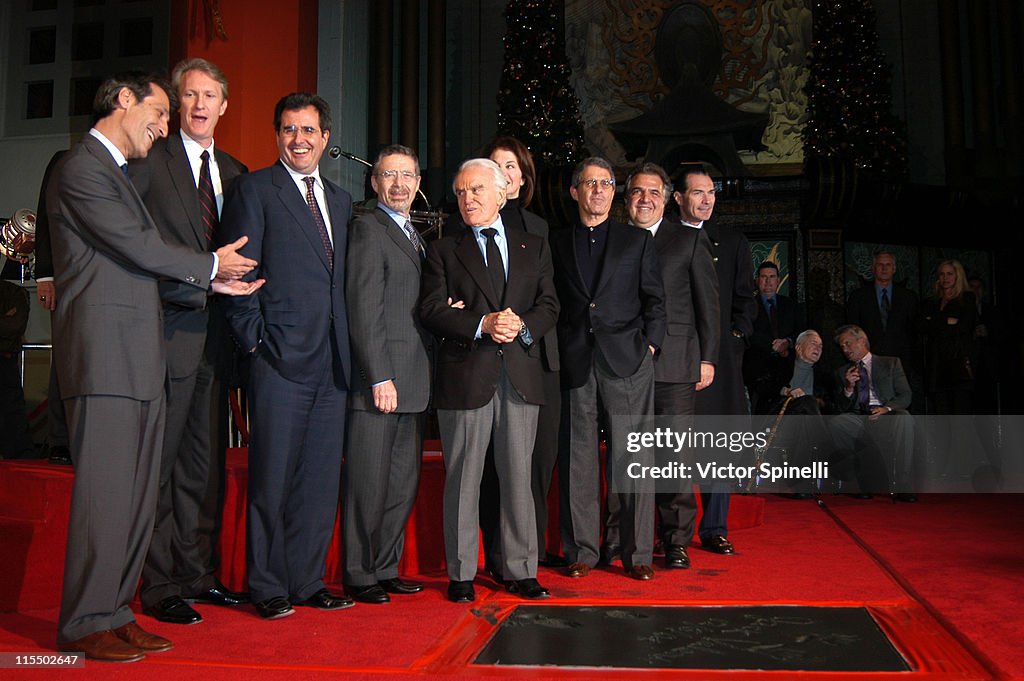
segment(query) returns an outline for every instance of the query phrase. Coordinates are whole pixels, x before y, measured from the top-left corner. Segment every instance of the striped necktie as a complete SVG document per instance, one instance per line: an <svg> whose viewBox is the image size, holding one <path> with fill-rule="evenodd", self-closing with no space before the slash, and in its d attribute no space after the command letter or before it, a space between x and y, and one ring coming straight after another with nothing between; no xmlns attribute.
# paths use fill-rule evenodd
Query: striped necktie
<svg viewBox="0 0 1024 681"><path fill-rule="evenodd" d="M210 155L208 150L203 150L200 156L202 163L200 170L198 188L198 194L202 220L205 227L207 239L210 244L215 243L215 238L219 221L215 194L213 186L210 164Z"/></svg>

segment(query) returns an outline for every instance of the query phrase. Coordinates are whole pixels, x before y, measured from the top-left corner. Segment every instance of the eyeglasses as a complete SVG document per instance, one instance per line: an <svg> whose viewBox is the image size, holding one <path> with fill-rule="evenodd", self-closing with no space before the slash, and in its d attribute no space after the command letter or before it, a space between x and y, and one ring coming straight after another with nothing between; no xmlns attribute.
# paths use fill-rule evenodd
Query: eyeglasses
<svg viewBox="0 0 1024 681"><path fill-rule="evenodd" d="M283 135L290 136L294 136L300 131L307 136L312 136L321 132L320 130L311 126L302 126L289 125L281 127L280 131Z"/></svg>
<svg viewBox="0 0 1024 681"><path fill-rule="evenodd" d="M607 189L615 188L615 179L602 179L600 180L592 178L590 179L580 181L580 186L584 186L590 189L595 189L599 183L601 187Z"/></svg>
<svg viewBox="0 0 1024 681"><path fill-rule="evenodd" d="M402 171L394 170L384 170L376 173L376 176L381 179L388 180L395 179L399 177L404 180L410 181L417 177L418 173L406 170Z"/></svg>

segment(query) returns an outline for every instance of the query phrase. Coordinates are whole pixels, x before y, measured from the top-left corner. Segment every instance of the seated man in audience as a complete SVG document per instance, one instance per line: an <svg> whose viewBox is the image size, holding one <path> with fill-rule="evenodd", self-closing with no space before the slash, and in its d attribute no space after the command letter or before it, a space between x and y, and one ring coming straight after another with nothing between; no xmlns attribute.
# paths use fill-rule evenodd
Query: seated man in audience
<svg viewBox="0 0 1024 681"><path fill-rule="evenodd" d="M836 331L835 340L850 363L838 369L835 397L838 415L831 420L831 432L837 448L842 452L855 452L854 464L858 466L858 477L862 487L860 496L869 498L871 490L863 487L872 482L867 470L870 462L864 458L865 444L877 450L887 462L885 475L892 495L897 501L914 502L918 499L911 489L911 469L914 435L912 418L907 410L911 402L911 390L899 358L871 354L867 334L857 325L845 325Z"/></svg>

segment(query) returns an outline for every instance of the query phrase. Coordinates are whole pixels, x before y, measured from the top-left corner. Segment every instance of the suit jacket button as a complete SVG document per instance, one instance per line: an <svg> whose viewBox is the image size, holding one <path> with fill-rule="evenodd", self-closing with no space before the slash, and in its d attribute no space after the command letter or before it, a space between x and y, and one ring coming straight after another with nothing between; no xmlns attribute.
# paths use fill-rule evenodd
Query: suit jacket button
<svg viewBox="0 0 1024 681"><path fill-rule="evenodd" d="M503 351L502 349L498 349L496 352L497 357L498 356L502 356L503 355Z"/></svg>
<svg viewBox="0 0 1024 681"><path fill-rule="evenodd" d="M187 282L190 283L194 284L198 282L198 279L194 276L188 276L187 278Z"/></svg>
<svg viewBox="0 0 1024 681"><path fill-rule="evenodd" d="M591 308L596 308L596 303L592 302L591 302L589 306Z"/></svg>

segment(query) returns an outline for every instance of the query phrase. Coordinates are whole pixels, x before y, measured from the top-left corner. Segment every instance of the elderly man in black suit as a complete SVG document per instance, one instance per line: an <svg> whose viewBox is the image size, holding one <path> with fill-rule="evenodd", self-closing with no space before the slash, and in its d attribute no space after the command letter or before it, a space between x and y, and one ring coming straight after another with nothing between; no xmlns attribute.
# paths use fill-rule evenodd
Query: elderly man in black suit
<svg viewBox="0 0 1024 681"><path fill-rule="evenodd" d="M462 604L476 599L473 583L477 569L479 544L478 513L481 480L488 446L492 445L500 492L502 575L509 591L529 599L547 598L550 594L536 579L538 551L531 482L531 454L535 441L539 407L544 401L544 381L538 341L555 325L559 307L552 279L552 265L548 246L541 236L506 229L498 212L505 202L507 180L495 161L477 158L463 163L452 185L466 229L431 243L423 272L420 312L424 325L440 339L435 397L445 461L444 530L449 600Z"/></svg>
<svg viewBox="0 0 1024 681"><path fill-rule="evenodd" d="M161 621L178 624L197 624L203 617L184 600L228 606L249 602L247 595L229 591L214 575L213 553L215 516L219 515L225 444L213 435L218 424L211 423L211 409L227 410L226 396L214 389L216 373L222 375L233 347L218 299L199 309L179 305L171 292L164 301L163 311L168 373L167 417L161 461L160 487L154 531L144 569L140 596L144 613ZM129 162L129 172L164 240L201 253L213 249L225 190L236 176L247 171L244 165L214 144L214 131L227 106L227 79L218 66L200 58L178 63L172 73L172 84L179 98L180 131L156 141L147 157ZM169 288L161 285L163 295Z"/></svg>
<svg viewBox="0 0 1024 681"><path fill-rule="evenodd" d="M354 605L352 599L329 592L323 582L324 568L338 506L348 388L352 377L345 289L347 226L352 213L349 193L319 175L319 161L328 144L332 124L329 105L318 95L296 91L277 101L273 120L280 160L272 166L237 177L226 202L221 229L222 238L249 235L245 251L260 260L259 274L268 280L259 297L233 301L227 315L240 346L251 355L248 398L252 422L249 454L247 516L247 565L249 590L261 618L276 619L294 614L293 604L331 611Z"/></svg>
<svg viewBox="0 0 1024 681"><path fill-rule="evenodd" d="M888 251L880 250L873 254L872 271L873 281L850 293L846 307L846 323L858 326L864 330L875 352L887 356L899 358L911 388L916 393L909 409L916 413L923 412L924 388L921 373L922 358L918 335L918 328L920 321L920 303L917 294L894 281L897 268L895 256Z"/></svg>
<svg viewBox="0 0 1024 681"><path fill-rule="evenodd" d="M756 308L752 293L753 274L749 243L743 234L731 228L711 221L716 199L716 189L708 170L702 164L688 164L683 167L682 188L674 193L684 226L704 230L711 242L712 252L719 283L721 341L715 381L696 396L696 414L701 415L743 415L749 413L742 376L742 361L748 338L752 334ZM730 495L726 483L713 483L701 486L701 500L704 512L698 531L702 547L715 553L732 554L736 550L728 539L727 519Z"/></svg>
<svg viewBox="0 0 1024 681"><path fill-rule="evenodd" d="M166 136L170 110L169 87L156 77L130 73L105 80L94 99L95 127L64 159L59 182L48 191L47 206L50 219L56 287L60 294L54 315L54 348L67 415L75 470L57 641L61 651L80 652L93 660L134 661L148 653L171 649L171 642L140 629L129 607L136 590L153 527L159 479L159 460L164 429L166 363L158 282L168 280L179 281L179 302L204 306L211 284L215 291L245 294L256 290L262 282L210 283L242 276L257 264L235 252L244 239L218 249L215 255L165 243L127 173L127 160L147 156L155 140Z"/></svg>
<svg viewBox="0 0 1024 681"><path fill-rule="evenodd" d="M416 497L420 468L424 415L430 399L431 339L417 315L424 245L409 216L420 182L420 169L415 151L402 145L391 145L380 151L371 171L371 184L379 199L373 213L358 216L350 226L347 271L347 293L353 361L352 386L349 397L348 440L343 471L343 534L344 581L347 592L355 601L378 604L390 602L390 594L411 594L422 590L422 585L400 579L397 572L404 548L405 527Z"/></svg>
<svg viewBox="0 0 1024 681"><path fill-rule="evenodd" d="M757 314L743 360L744 379L748 388L752 414L767 414L777 398L779 387L784 384L793 371L794 355L793 351L796 335L804 325L796 301L778 293L780 278L778 265L770 260L760 264L757 270L755 300L757 304Z"/></svg>
<svg viewBox="0 0 1024 681"><path fill-rule="evenodd" d="M578 205L578 220L572 228L551 236L558 293L562 308L558 326L563 388L568 390L570 441L568 456L563 458L560 470L563 516L561 524L569 577L584 578L598 562L600 556L599 405L606 417L609 430L607 478L612 482L627 458L614 444L618 427L634 432L644 429L644 418L654 413L654 355L664 343L666 332L665 297L654 242L649 233L609 219L615 184L612 168L606 160L592 156L576 166L569 192ZM620 503L619 526L623 566L629 576L642 581L653 578L653 493L618 492L609 484L609 494L617 494Z"/></svg>
<svg viewBox="0 0 1024 681"><path fill-rule="evenodd" d="M886 468L890 492L897 501L916 502L918 497L913 493L911 476L914 436L914 420L907 411L911 401L911 390L899 358L873 354L866 331L855 325L846 325L837 329L834 339L850 363L837 369L835 401L839 414L829 421L836 447L847 454L857 451L859 444L870 444L885 459L889 459ZM861 476L862 492L866 496L872 492L862 488L873 483L868 476ZM867 461L858 461L863 472L867 467Z"/></svg>
<svg viewBox="0 0 1024 681"><path fill-rule="evenodd" d="M665 219L665 208L672 195L673 188L666 171L656 164L645 163L632 173L626 180L626 204L632 225L649 231L653 235L666 297L667 332L660 351L655 357L655 381L654 414L693 416L696 394L713 384L720 343L718 282L712 258L710 242L703 231L686 228L676 220ZM665 548L665 566L672 569L690 568L690 558L687 550L693 538L697 506L691 480L683 480L677 493L661 492L656 494L660 535Z"/></svg>

